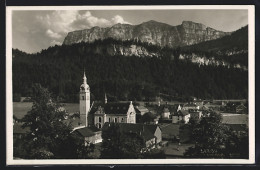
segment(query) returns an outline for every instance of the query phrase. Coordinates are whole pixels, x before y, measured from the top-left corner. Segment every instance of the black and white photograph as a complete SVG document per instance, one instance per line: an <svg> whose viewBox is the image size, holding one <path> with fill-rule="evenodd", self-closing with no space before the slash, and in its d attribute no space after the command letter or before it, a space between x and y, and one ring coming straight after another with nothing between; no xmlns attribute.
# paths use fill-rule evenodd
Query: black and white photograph
<svg viewBox="0 0 260 170"><path fill-rule="evenodd" d="M254 6L247 5L189 6L152 6L53 6L45 7L27 6L7 7L6 19L7 27L6 85L7 165L55 164L130 164L205 164L250 164L255 162L255 104L254 21Z"/></svg>

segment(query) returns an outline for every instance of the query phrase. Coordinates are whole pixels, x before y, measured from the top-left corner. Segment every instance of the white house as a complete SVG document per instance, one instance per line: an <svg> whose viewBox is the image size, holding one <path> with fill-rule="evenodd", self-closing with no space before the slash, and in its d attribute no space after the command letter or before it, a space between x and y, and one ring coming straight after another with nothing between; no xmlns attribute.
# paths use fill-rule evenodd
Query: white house
<svg viewBox="0 0 260 170"><path fill-rule="evenodd" d="M172 119L172 123L178 123L182 122L186 124L187 123L189 122L190 116L191 116L189 112L185 110L180 110L182 111L178 111L173 114Z"/></svg>

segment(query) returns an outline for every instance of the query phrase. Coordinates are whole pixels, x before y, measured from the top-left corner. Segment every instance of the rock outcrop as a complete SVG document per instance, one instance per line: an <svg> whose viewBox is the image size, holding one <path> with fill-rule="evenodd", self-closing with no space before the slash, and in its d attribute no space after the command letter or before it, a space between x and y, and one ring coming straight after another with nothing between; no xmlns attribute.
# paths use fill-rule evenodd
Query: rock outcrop
<svg viewBox="0 0 260 170"><path fill-rule="evenodd" d="M111 27L104 28L98 27L94 27L90 29L81 30L70 32L68 34L65 38L63 44L68 45L81 42L92 42L98 39L102 39L111 38L123 40L138 40L162 46L167 46L172 47L189 45L196 44L202 42L219 38L231 34L227 32L218 31L212 28L207 27L202 24L189 21L183 21L181 25L176 26L172 26L164 23L157 22L152 20L138 25L121 24L117 24Z"/></svg>

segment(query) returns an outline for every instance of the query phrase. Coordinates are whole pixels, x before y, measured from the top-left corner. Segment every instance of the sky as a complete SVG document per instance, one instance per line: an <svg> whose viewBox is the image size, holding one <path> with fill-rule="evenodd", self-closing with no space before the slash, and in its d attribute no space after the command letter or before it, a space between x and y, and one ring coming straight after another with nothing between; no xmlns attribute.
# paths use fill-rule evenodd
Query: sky
<svg viewBox="0 0 260 170"><path fill-rule="evenodd" d="M180 25L184 21L191 21L203 24L214 29L229 32L234 31L248 24L248 14L247 10L203 10L199 9L195 10L180 10L173 9L171 10L99 10L35 10L20 11L16 10L12 11L12 47L28 53L34 53L55 45L61 45L68 32L77 30L86 29L96 26L103 27L110 27L115 24L119 23L123 24L125 23L135 25L137 25L150 20L166 23L173 26Z"/></svg>

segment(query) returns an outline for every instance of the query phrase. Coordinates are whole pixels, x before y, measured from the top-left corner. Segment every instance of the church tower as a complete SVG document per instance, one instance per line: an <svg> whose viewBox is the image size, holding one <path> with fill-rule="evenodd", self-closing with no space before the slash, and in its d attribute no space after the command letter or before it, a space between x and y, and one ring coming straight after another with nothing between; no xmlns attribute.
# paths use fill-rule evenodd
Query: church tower
<svg viewBox="0 0 260 170"><path fill-rule="evenodd" d="M80 87L80 91L79 95L80 99L80 116L81 122L86 122L85 125L86 126L88 126L88 113L90 109L90 88L88 84L87 83L87 79L85 73L85 72L84 70L83 83Z"/></svg>

